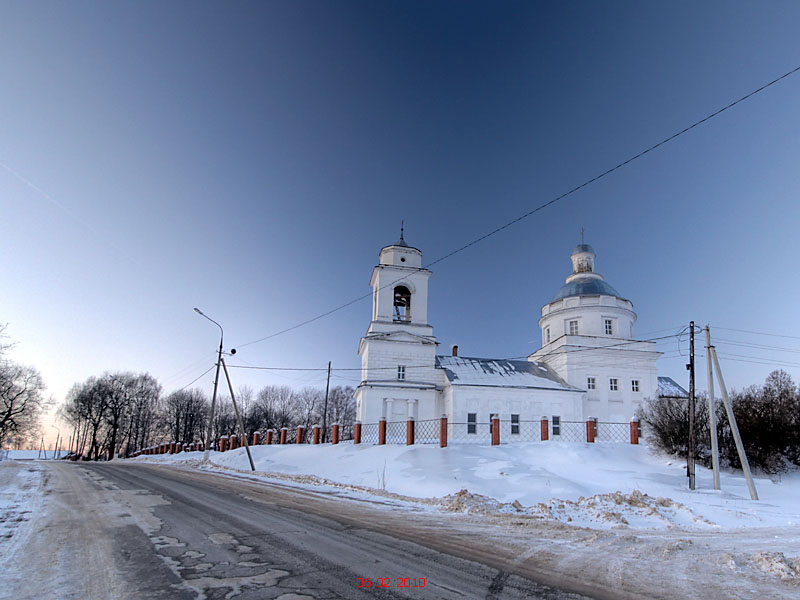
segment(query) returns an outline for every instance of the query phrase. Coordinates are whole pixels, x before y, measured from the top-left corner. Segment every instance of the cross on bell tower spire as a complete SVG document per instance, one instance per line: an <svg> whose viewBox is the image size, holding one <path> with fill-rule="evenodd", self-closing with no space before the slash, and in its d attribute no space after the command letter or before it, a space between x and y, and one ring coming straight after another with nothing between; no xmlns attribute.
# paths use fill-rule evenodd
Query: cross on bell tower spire
<svg viewBox="0 0 800 600"><path fill-rule="evenodd" d="M585 231L583 226L581 229L581 244L585 244L584 235L584 233Z"/></svg>

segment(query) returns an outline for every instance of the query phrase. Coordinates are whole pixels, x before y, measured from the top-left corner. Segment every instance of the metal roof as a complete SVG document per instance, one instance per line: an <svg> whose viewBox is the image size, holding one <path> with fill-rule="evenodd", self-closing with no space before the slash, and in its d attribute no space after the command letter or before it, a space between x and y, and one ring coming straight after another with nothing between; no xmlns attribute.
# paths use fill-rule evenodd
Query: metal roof
<svg viewBox="0 0 800 600"><path fill-rule="evenodd" d="M687 391L670 377L662 376L658 376L658 393L659 397L667 397L688 398L689 396Z"/></svg>
<svg viewBox="0 0 800 600"><path fill-rule="evenodd" d="M585 278L577 278L570 282L564 284L554 296L551 302L568 297L577 296L582 296L605 295L623 298L612 286L603 280L595 277L587 277Z"/></svg>
<svg viewBox="0 0 800 600"><path fill-rule="evenodd" d="M571 391L582 391L570 385L563 381L547 364L524 360L492 359L463 357L455 357L447 355L437 355L435 363L437 368L443 369L448 381L453 385L464 385L547 389Z"/></svg>
<svg viewBox="0 0 800 600"><path fill-rule="evenodd" d="M573 254L584 252L591 252L592 254L596 254L594 250L591 245L585 244L580 244L575 247L575 248L572 253Z"/></svg>

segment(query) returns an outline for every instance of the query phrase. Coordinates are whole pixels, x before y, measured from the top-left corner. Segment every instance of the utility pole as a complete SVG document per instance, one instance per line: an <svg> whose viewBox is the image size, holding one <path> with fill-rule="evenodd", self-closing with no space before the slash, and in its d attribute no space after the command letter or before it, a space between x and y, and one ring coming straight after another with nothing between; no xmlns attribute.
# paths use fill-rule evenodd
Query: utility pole
<svg viewBox="0 0 800 600"><path fill-rule="evenodd" d="M708 382L708 400L709 422L712 458L713 480L713 486L715 490L720 490L719 460L717 430L714 393L713 370L711 351L712 348L710 336L710 328L707 324L705 328L706 339L707 374Z"/></svg>
<svg viewBox="0 0 800 600"><path fill-rule="evenodd" d="M203 463L209 462L209 453L212 442L213 424L220 369L222 362L223 342L224 332L221 325L203 313L200 309L195 307L194 311L219 327L221 334L218 352L218 360L216 366L216 371L213 389L211 408L208 424L207 431L206 441L204 445Z"/></svg>
<svg viewBox="0 0 800 600"><path fill-rule="evenodd" d="M694 321L691 321L689 326L690 330L689 363L687 366L690 378L689 385L689 430L688 441L687 464L687 475L689 479L689 489L694 490L696 486L695 477L695 361L694 338Z"/></svg>
<svg viewBox="0 0 800 600"><path fill-rule="evenodd" d="M254 463L251 454L249 446L248 437L244 428L242 419L235 400L234 392L224 359L220 358L231 396L231 398L234 408L239 427L240 435L243 441L252 471L255 471ZM234 353L235 349L230 352Z"/></svg>
<svg viewBox="0 0 800 600"><path fill-rule="evenodd" d="M712 346L710 349L723 401L731 430L746 480L750 494L752 500L759 500L750 470L749 465L735 418L724 381L715 348Z"/></svg>
<svg viewBox="0 0 800 600"><path fill-rule="evenodd" d="M327 410L329 393L329 389L331 369L331 360L328 364L327 374L327 378L325 395L324 404L323 416L322 431L322 441L324 444L326 440L327 424Z"/></svg>

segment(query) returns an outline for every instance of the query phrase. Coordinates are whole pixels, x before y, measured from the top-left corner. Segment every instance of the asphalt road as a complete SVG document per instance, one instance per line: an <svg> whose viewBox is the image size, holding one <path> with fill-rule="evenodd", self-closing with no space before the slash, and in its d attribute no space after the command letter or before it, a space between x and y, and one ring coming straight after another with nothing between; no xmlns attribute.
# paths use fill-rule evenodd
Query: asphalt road
<svg viewBox="0 0 800 600"><path fill-rule="evenodd" d="M45 496L40 514L20 541L0 582L0 598L160 599L221 598L294 600L338 598L514 599L519 598L567 599L586 598L540 584L525 576L518 564L505 571L499 553L467 529L455 527L438 513L395 506L380 501L337 497L335 493L239 479L213 473L140 464L40 463L45 475L40 492Z"/></svg>

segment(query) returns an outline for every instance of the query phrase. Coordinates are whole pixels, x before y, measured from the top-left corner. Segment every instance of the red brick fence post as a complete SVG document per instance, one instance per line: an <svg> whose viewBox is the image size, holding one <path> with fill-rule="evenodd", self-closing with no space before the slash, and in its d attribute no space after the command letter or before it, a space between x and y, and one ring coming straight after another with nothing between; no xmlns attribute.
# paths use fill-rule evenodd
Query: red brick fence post
<svg viewBox="0 0 800 600"><path fill-rule="evenodd" d="M407 421L406 436L406 445L413 445L415 440L415 422L413 417L409 417Z"/></svg>
<svg viewBox="0 0 800 600"><path fill-rule="evenodd" d="M541 419L541 440L546 442L549 438L549 422L547 417L543 416Z"/></svg>
<svg viewBox="0 0 800 600"><path fill-rule="evenodd" d="M498 416L493 416L491 420L491 445L500 445L500 421Z"/></svg>
<svg viewBox="0 0 800 600"><path fill-rule="evenodd" d="M226 436L222 436L219 440L219 452L223 452L227 451L227 444L228 440Z"/></svg>
<svg viewBox="0 0 800 600"><path fill-rule="evenodd" d="M299 444L303 444L305 439L305 428L302 426L298 426L296 430L296 443Z"/></svg>
<svg viewBox="0 0 800 600"><path fill-rule="evenodd" d="M316 444L315 445L320 443L321 433L321 427L318 425L314 425L312 429L313 435L313 444Z"/></svg>
<svg viewBox="0 0 800 600"><path fill-rule="evenodd" d="M638 418L635 417L630 420L630 443L635 445L639 445L639 438L641 434L640 429L640 423Z"/></svg>
<svg viewBox="0 0 800 600"><path fill-rule="evenodd" d="M284 427L282 427L280 431L280 444L286 444L287 440L287 436L288 428Z"/></svg>
<svg viewBox="0 0 800 600"><path fill-rule="evenodd" d="M253 446L260 445L261 439L260 432L256 430L253 434Z"/></svg>
<svg viewBox="0 0 800 600"><path fill-rule="evenodd" d="M339 442L340 424L335 422L332 426L332 431L331 436L332 438L331 443L334 444L338 444Z"/></svg>
<svg viewBox="0 0 800 600"><path fill-rule="evenodd" d="M379 425L378 444L381 445L386 445L386 436L387 424L386 420L383 416L379 421Z"/></svg>
<svg viewBox="0 0 800 600"><path fill-rule="evenodd" d="M597 425L597 418L589 417L586 422L586 427L587 443L594 443L595 441Z"/></svg>
<svg viewBox="0 0 800 600"><path fill-rule="evenodd" d="M440 447L442 448L447 447L447 441L448 443L447 435L448 423L446 414L441 416L440 421Z"/></svg>
<svg viewBox="0 0 800 600"><path fill-rule="evenodd" d="M360 421L356 421L353 426L353 444L361 444L361 433L362 425Z"/></svg>
<svg viewBox="0 0 800 600"><path fill-rule="evenodd" d="M270 444L271 446L273 438L274 430L271 428L267 430L266 435L265 444L269 446Z"/></svg>

